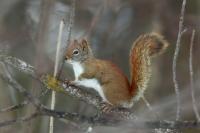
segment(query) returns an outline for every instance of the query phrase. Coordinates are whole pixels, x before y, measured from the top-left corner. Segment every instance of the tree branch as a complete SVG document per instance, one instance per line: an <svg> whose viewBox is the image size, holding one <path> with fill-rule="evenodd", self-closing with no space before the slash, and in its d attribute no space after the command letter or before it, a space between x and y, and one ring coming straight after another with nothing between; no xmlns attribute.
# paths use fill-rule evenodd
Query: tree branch
<svg viewBox="0 0 200 133"><path fill-rule="evenodd" d="M22 103L15 105L2 109L0 109L0 113L5 112L7 112L14 111L23 107L29 103L28 101L23 101Z"/></svg>
<svg viewBox="0 0 200 133"><path fill-rule="evenodd" d="M193 73L194 75L193 68L193 63L192 56L193 50L194 40L195 34L195 30L193 30L192 35L190 41L190 50L189 61L189 65L190 79L190 86L191 92L192 102L193 108L196 118L198 121L199 123L200 121L200 116L196 105L197 105L195 98L194 89L194 84Z"/></svg>
<svg viewBox="0 0 200 133"><path fill-rule="evenodd" d="M0 127L11 125L16 123L28 121L35 118L39 116L52 116L59 119L65 119L78 123L87 123L94 126L101 126L122 127L132 129L140 128L143 129L154 129L156 128L171 129L196 128L200 128L200 123L195 121L148 121L136 119L128 119L124 117L119 117L119 113L123 113L127 115L132 115L130 111L117 109L110 114L106 114L102 113L101 115L98 115L90 117L74 113L63 112L49 109L44 105L36 98L33 96L24 88L13 79L7 74L7 76L1 75L1 77L15 89L24 95L28 100L36 109L36 111L31 115L27 117L23 117L18 119L0 122ZM33 67L25 62L13 57L8 56L4 55L0 55L0 61L1 61L31 76L40 80L40 81L43 85L47 85L45 82L38 77L37 78ZM64 83L61 82L61 85L66 92L67 93L72 96L76 97L78 99L83 100L89 104L90 104L99 108L100 106L101 101L99 97L95 97L84 91L80 89L75 86L71 86L67 87ZM6 109L1 109L4 110Z"/></svg>
<svg viewBox="0 0 200 133"><path fill-rule="evenodd" d="M176 48L174 53L173 64L172 63L173 78L174 86L177 99L177 105L176 120L179 120L180 118L180 105L181 107L180 103L181 105L180 98L180 94L179 85L177 81L176 68L177 60L180 49L180 47L182 35L185 31L186 30L183 30L184 15L185 13L186 0L183 0L182 5L180 18L179 23L179 28L177 40L176 44Z"/></svg>
<svg viewBox="0 0 200 133"><path fill-rule="evenodd" d="M33 66L32 66L25 62L17 58L5 55L0 55L0 61L8 65L13 67L18 70L26 74L31 76L32 77L37 79L38 77L38 76L35 71Z"/></svg>

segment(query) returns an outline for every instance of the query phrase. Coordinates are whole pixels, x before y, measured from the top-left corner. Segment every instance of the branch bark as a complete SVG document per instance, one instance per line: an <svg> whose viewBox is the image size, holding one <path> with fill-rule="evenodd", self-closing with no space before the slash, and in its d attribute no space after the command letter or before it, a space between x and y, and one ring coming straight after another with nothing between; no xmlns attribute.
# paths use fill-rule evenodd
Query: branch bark
<svg viewBox="0 0 200 133"><path fill-rule="evenodd" d="M193 108L196 118L198 121L199 123L200 121L200 117L197 106L196 106L197 104L195 99L194 84L194 79L193 64L193 57L192 59L193 55L192 57L193 49L195 34L195 30L193 30L192 35L190 41L190 50L189 61L189 65L190 79L190 86L191 92L192 102Z"/></svg>

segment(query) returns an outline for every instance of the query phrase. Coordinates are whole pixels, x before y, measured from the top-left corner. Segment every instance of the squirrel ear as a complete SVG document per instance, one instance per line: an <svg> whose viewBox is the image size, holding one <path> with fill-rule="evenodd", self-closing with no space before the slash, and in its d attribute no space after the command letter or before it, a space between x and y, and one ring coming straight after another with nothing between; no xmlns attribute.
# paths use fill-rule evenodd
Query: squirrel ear
<svg viewBox="0 0 200 133"><path fill-rule="evenodd" d="M83 51L86 47L87 49L89 45L86 39L82 39L81 43L83 47Z"/></svg>
<svg viewBox="0 0 200 133"><path fill-rule="evenodd" d="M87 40L86 39L82 39L82 45L87 46L88 44Z"/></svg>

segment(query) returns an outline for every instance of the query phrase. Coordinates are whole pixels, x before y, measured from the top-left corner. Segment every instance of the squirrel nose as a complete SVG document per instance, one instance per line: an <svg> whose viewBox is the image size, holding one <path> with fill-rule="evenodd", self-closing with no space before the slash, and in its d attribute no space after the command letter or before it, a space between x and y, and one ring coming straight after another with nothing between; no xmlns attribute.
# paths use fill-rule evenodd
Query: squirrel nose
<svg viewBox="0 0 200 133"><path fill-rule="evenodd" d="M67 56L65 56L65 60L68 60L70 58Z"/></svg>

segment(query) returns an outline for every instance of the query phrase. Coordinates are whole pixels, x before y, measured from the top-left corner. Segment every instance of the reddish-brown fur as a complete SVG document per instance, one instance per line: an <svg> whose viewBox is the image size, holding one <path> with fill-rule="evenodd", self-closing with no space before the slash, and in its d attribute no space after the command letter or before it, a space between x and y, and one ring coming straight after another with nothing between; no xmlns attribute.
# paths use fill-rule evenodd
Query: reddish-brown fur
<svg viewBox="0 0 200 133"><path fill-rule="evenodd" d="M84 69L85 67L85 72L82 74L80 78L96 78L102 86L104 94L108 101L114 105L118 105L120 100L121 103L126 102L131 99L131 93L129 89L130 87L130 85L127 78L126 77L117 66L108 61L101 60L93 58L91 59L89 59L83 63Z"/></svg>
<svg viewBox="0 0 200 133"><path fill-rule="evenodd" d="M141 90L145 90L151 75L151 71L150 67L151 63L151 57L161 53L165 50L168 45L168 44L163 38L163 37L158 34L154 33L149 34L141 35L134 43L131 49L130 53L130 57L131 83L132 96L138 95L138 92L139 94Z"/></svg>

